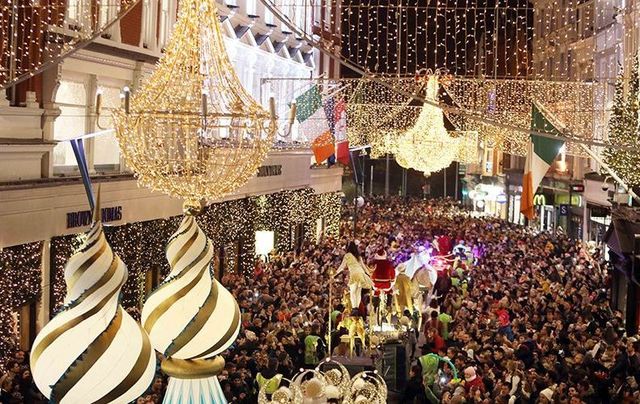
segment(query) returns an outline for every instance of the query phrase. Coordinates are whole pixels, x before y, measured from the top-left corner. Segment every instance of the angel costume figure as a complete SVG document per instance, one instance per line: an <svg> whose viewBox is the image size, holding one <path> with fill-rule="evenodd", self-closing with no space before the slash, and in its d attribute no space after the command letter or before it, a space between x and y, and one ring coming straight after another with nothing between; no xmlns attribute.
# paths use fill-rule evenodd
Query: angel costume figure
<svg viewBox="0 0 640 404"><path fill-rule="evenodd" d="M362 289L370 289L373 287L373 283L368 274L366 268L367 268L360 255L355 242L350 242L347 248L347 251L340 266L336 271L336 275L342 272L347 267L349 271L349 281L348 279L351 306L354 310L358 309L361 301L361 295Z"/></svg>

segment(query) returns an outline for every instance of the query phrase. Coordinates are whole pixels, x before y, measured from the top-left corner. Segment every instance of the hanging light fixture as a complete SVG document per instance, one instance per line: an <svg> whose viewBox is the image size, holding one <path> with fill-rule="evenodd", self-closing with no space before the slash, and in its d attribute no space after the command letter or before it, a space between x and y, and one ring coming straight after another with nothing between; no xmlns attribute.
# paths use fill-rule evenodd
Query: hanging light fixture
<svg viewBox="0 0 640 404"><path fill-rule="evenodd" d="M151 383L155 373L156 359L147 334L141 327L119 304L120 292L127 278L127 269L123 262L112 250L105 237L100 216L100 197L98 192L93 223L82 246L67 262L64 275L67 289L64 306L56 316L48 322L36 337L31 351L30 362L35 383L40 390L52 403L120 403L131 402L144 393Z"/></svg>
<svg viewBox="0 0 640 404"><path fill-rule="evenodd" d="M438 100L438 79L436 75L431 75L428 79L425 98L427 99L414 126L404 133L400 135L397 141L396 158L398 164L405 168L412 168L420 171L432 173L448 167L455 158L458 152L458 140L451 137L444 126L444 119L442 109L432 105Z"/></svg>
<svg viewBox="0 0 640 404"><path fill-rule="evenodd" d="M456 131L451 133L452 136L459 141L458 151L454 160L466 164L474 164L478 163L479 156L478 147L478 131Z"/></svg>
<svg viewBox="0 0 640 404"><path fill-rule="evenodd" d="M247 182L256 172L272 145L277 128L274 99L270 98L269 111L265 110L242 86L228 58L214 0L183 0L173 34L156 69L125 105L125 110L116 112L114 118L116 134L126 162L133 170L141 185L184 199L192 206L200 199L217 199L236 190Z"/></svg>

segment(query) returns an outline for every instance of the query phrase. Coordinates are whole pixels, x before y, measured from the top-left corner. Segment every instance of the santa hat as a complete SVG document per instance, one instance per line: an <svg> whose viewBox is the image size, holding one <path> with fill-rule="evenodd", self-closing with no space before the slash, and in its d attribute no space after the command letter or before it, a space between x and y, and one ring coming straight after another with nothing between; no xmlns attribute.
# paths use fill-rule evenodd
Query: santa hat
<svg viewBox="0 0 640 404"><path fill-rule="evenodd" d="M387 258L387 254L385 250L386 249L381 248L377 250L375 255L374 258L376 260L386 260Z"/></svg>

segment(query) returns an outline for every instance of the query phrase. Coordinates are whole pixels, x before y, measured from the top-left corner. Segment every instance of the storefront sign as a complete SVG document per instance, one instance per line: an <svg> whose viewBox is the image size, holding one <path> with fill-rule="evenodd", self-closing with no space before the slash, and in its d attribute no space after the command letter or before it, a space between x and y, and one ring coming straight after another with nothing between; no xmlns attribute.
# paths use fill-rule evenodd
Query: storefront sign
<svg viewBox="0 0 640 404"><path fill-rule="evenodd" d="M278 176L282 175L282 165L265 165L267 166L262 166L258 168L257 178L258 177Z"/></svg>
<svg viewBox="0 0 640 404"><path fill-rule="evenodd" d="M72 212L67 213L67 228L72 228L86 226L91 224L92 218L92 213L89 209L85 211ZM101 208L102 222L105 223L121 220L122 218L122 206L116 206L114 207Z"/></svg>
<svg viewBox="0 0 640 404"><path fill-rule="evenodd" d="M585 191L585 187L584 184L572 184L571 187L571 191L575 193L582 193Z"/></svg>
<svg viewBox="0 0 640 404"><path fill-rule="evenodd" d="M582 207L582 196L580 195L571 195L571 201L569 198L569 194L556 194L555 197L555 204L558 205L566 204L567 205L571 204L571 205L580 207L581 205Z"/></svg>
<svg viewBox="0 0 640 404"><path fill-rule="evenodd" d="M535 206L542 206L547 205L547 203L546 196L543 194L535 194L533 200L534 207Z"/></svg>
<svg viewBox="0 0 640 404"><path fill-rule="evenodd" d="M561 204L559 210L559 215L562 216L568 216L569 209L569 205L563 204Z"/></svg>

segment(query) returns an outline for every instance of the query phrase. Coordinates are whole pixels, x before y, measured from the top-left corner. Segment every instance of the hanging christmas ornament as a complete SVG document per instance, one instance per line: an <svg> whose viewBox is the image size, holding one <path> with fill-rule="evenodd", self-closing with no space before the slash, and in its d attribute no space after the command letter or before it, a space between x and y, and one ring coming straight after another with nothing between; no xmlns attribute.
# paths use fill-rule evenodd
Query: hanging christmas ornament
<svg viewBox="0 0 640 404"><path fill-rule="evenodd" d="M442 110L433 104L438 102L438 78L435 74L428 77L425 99L427 99L414 126L399 137L396 149L396 159L399 165L405 168L411 168L425 172L436 172L449 166L454 160L458 152L458 140L451 137L444 126L444 118Z"/></svg>
<svg viewBox="0 0 640 404"><path fill-rule="evenodd" d="M170 376L164 403L227 403L216 376L224 369L224 359L218 355L235 341L240 327L240 313L238 305L233 297L214 277L211 261L213 257L213 245L198 225L192 212L188 212L178 229L171 237L167 246L166 255L172 269L165 281L147 298L142 311L142 324L149 334L154 348L166 358L161 365L163 371Z"/></svg>
<svg viewBox="0 0 640 404"><path fill-rule="evenodd" d="M35 339L31 353L31 368L36 385L45 396L55 403L122 403L131 402L144 393L153 380L156 363L155 356L147 334L140 326L119 304L120 291L127 278L127 269L123 262L112 250L105 237L100 217L99 190L92 225L80 250L69 259L64 274L67 292L63 308L41 331Z"/></svg>

